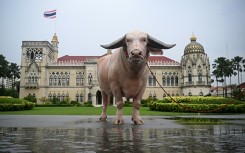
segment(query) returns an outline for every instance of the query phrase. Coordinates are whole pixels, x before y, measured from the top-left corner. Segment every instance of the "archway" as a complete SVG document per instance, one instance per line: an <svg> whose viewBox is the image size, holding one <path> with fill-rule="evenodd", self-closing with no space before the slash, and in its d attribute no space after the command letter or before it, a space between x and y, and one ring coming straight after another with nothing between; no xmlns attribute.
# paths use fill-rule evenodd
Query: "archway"
<svg viewBox="0 0 245 153"><path fill-rule="evenodd" d="M96 103L97 105L101 105L102 103L102 98L101 91L98 90L96 93Z"/></svg>

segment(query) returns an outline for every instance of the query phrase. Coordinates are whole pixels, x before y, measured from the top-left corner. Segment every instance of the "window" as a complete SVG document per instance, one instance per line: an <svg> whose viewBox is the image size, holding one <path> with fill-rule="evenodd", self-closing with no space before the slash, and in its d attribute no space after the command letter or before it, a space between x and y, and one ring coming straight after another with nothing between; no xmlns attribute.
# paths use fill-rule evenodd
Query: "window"
<svg viewBox="0 0 245 153"><path fill-rule="evenodd" d="M50 92L48 96L49 98L47 99L51 100L52 98L52 94Z"/></svg>
<svg viewBox="0 0 245 153"><path fill-rule="evenodd" d="M190 74L188 74L188 81L190 85L192 82L192 75Z"/></svg>
<svg viewBox="0 0 245 153"><path fill-rule="evenodd" d="M81 92L80 97L80 102L83 102L83 94Z"/></svg>
<svg viewBox="0 0 245 153"><path fill-rule="evenodd" d="M88 96L88 101L92 101L92 93L89 93Z"/></svg>
<svg viewBox="0 0 245 153"><path fill-rule="evenodd" d="M88 84L92 84L92 75L93 74L89 73L88 78Z"/></svg>
<svg viewBox="0 0 245 153"><path fill-rule="evenodd" d="M79 94L77 92L76 97L76 101L79 102Z"/></svg>
<svg viewBox="0 0 245 153"><path fill-rule="evenodd" d="M162 85L165 86L166 86L166 79L164 75L162 78Z"/></svg>
<svg viewBox="0 0 245 153"><path fill-rule="evenodd" d="M167 86L170 86L170 78L171 77L167 76Z"/></svg>
<svg viewBox="0 0 245 153"><path fill-rule="evenodd" d="M49 81L49 85L52 86L69 86L69 82L70 78L69 77L69 73L67 72L63 73L65 72L52 72L51 74L50 72Z"/></svg>
<svg viewBox="0 0 245 153"><path fill-rule="evenodd" d="M178 86L178 76L175 76L175 86Z"/></svg>
<svg viewBox="0 0 245 153"><path fill-rule="evenodd" d="M151 86L152 86L152 76L150 74L148 80L148 85Z"/></svg>
<svg viewBox="0 0 245 153"><path fill-rule="evenodd" d="M53 84L53 78L52 74L49 78L49 85L52 86Z"/></svg>
<svg viewBox="0 0 245 153"><path fill-rule="evenodd" d="M174 78L175 77L171 76L171 86L174 86Z"/></svg>
<svg viewBox="0 0 245 153"><path fill-rule="evenodd" d="M156 86L156 80L155 76L151 76L153 77L152 82L153 80L153 86Z"/></svg>

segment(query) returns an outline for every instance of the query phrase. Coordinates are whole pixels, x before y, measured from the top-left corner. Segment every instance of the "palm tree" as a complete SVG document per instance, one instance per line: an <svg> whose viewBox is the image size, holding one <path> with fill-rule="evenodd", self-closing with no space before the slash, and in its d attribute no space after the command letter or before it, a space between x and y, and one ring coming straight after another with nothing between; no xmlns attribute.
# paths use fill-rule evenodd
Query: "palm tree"
<svg viewBox="0 0 245 153"><path fill-rule="evenodd" d="M242 72L242 66L243 60L245 62L243 59L243 57L237 56L232 59L231 60L233 64L234 68L233 66L234 70L238 71L237 72L238 78L238 86L240 83L240 77L239 79L240 75L239 73Z"/></svg>
<svg viewBox="0 0 245 153"><path fill-rule="evenodd" d="M219 58L214 60L213 68L217 71L215 71L217 77L219 77L222 79L218 80L218 81L223 83L223 87L224 85L224 79L225 73L227 70L226 71L227 67L226 69L227 63L227 59L224 57L219 57ZM223 97L224 95L224 88L223 89Z"/></svg>
<svg viewBox="0 0 245 153"><path fill-rule="evenodd" d="M13 85L12 83L12 87L13 89L15 85L16 87L16 78L18 78L19 80L20 76L20 67L15 63L11 63L9 66L10 78L12 79Z"/></svg>

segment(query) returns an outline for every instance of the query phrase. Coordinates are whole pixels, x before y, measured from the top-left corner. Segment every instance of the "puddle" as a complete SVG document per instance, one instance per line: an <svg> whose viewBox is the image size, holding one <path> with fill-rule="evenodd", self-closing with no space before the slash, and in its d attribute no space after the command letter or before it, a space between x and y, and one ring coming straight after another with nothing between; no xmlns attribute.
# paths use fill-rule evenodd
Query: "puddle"
<svg viewBox="0 0 245 153"><path fill-rule="evenodd" d="M25 153L34 152L44 152L63 153L82 152L88 153L103 152L135 152L140 153L147 152L161 153L178 152L182 153L195 152L201 153L212 152L226 152L228 153L233 152L240 153L238 152L244 153L245 149L245 126L241 125L220 124L218 125L186 125L185 128L141 128L138 126L127 127L119 126L101 128L52 128L54 127L46 128L0 128L0 152L8 152L12 153L19 152Z"/></svg>

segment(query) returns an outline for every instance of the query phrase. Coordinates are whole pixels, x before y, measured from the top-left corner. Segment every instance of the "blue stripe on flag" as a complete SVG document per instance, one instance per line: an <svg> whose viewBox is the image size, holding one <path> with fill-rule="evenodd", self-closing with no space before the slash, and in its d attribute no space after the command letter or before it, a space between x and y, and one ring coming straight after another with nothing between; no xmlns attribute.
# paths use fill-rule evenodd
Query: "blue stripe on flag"
<svg viewBox="0 0 245 153"><path fill-rule="evenodd" d="M48 11L44 12L44 17L49 18L51 19L56 17L56 10L51 10L53 11Z"/></svg>

